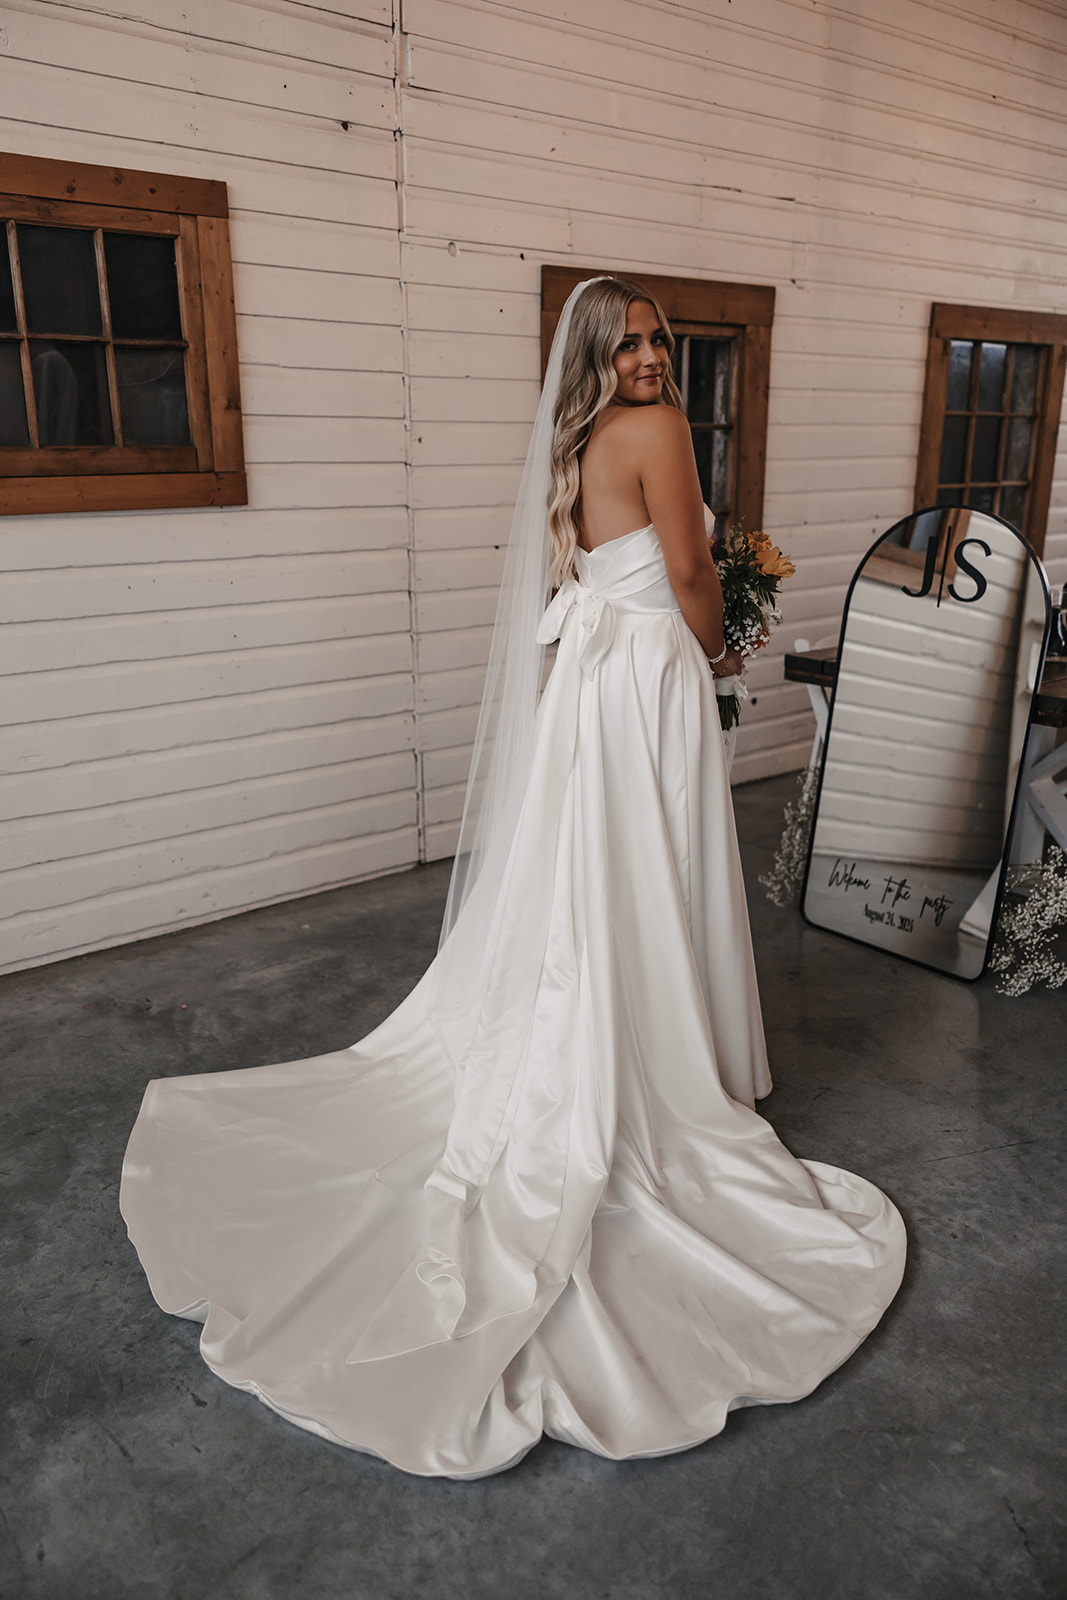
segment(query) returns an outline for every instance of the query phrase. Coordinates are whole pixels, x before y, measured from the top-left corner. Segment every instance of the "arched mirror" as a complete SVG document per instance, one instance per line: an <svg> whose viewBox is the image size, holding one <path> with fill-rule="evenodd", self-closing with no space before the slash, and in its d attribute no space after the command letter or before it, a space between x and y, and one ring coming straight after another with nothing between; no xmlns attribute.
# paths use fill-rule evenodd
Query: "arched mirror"
<svg viewBox="0 0 1067 1600"><path fill-rule="evenodd" d="M801 906L808 922L969 981L980 977L985 967L1016 794L1048 633L1050 609L1047 580L1029 545L1009 524L994 516L960 507L943 507L914 513L877 540L857 570L848 593ZM967 915L981 903L985 915Z"/></svg>

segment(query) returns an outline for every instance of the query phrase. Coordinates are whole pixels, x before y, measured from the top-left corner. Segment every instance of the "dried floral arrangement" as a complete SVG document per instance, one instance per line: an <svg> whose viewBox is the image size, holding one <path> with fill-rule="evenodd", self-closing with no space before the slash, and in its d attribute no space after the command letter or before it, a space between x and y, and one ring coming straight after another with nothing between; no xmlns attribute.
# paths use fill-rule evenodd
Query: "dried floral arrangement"
<svg viewBox="0 0 1067 1600"><path fill-rule="evenodd" d="M724 637L728 648L737 651L747 660L766 644L770 627L782 621L776 600L783 580L793 575L796 569L791 560L763 532L746 533L740 522L710 540L712 554L722 587L724 607ZM740 704L746 692L741 684L738 692L718 696L720 720L724 731L736 726L740 716Z"/></svg>
<svg viewBox="0 0 1067 1600"><path fill-rule="evenodd" d="M1055 990L1067 983L1067 963L1056 956L1053 945L1067 928L1067 853L1057 845L1050 845L1036 882L1028 889L1032 873L1030 868L1009 868L996 929L996 938L990 969L1000 975L997 987L999 992L1014 996L1022 995L1039 983ZM1026 898L1015 898L1020 891Z"/></svg>
<svg viewBox="0 0 1067 1600"><path fill-rule="evenodd" d="M819 768L814 764L799 774L800 793L795 800L787 802L783 816L783 831L770 871L757 880L767 889L767 896L777 907L787 907L798 899L803 878L812 826Z"/></svg>

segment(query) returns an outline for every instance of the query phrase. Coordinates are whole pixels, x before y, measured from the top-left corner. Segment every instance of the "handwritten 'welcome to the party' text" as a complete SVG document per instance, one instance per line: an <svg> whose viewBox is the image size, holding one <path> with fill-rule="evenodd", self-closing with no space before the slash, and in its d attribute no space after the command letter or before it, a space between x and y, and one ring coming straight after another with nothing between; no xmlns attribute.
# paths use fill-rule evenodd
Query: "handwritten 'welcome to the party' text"
<svg viewBox="0 0 1067 1600"><path fill-rule="evenodd" d="M883 887L875 905L865 900L864 914L869 922L895 928L904 933L913 933L917 924L929 915L938 928L953 901L944 895L931 896L924 894L916 917L911 886L907 877L889 874L881 880ZM828 887L841 889L846 895L856 889L870 895L873 881L858 870L858 862L836 858L828 878Z"/></svg>

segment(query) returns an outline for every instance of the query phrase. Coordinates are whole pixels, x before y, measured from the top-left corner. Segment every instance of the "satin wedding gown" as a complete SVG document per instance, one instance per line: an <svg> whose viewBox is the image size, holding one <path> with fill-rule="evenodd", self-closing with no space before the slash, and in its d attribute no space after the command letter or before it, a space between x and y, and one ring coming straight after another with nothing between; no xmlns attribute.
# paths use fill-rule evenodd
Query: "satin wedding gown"
<svg viewBox="0 0 1067 1600"><path fill-rule="evenodd" d="M548 606L539 637L561 641L539 710L532 777L482 945L465 949L466 907L433 966L396 1012L360 1044L306 1061L151 1082L126 1155L121 1206L156 1299L165 1310L203 1322L202 1355L213 1371L302 1427L418 1474L473 1478L511 1466L545 1433L613 1459L678 1451L716 1434L733 1406L799 1399L841 1363L877 1322L902 1277L904 1230L892 1203L861 1177L789 1155L752 1103L770 1089L744 895L712 675L671 591L654 527L577 556L579 573Z"/></svg>

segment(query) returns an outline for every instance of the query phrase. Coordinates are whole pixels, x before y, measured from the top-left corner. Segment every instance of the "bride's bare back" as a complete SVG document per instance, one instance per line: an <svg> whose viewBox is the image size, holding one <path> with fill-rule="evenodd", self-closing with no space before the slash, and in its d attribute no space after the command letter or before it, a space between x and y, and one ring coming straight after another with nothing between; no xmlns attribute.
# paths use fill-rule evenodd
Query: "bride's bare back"
<svg viewBox="0 0 1067 1600"><path fill-rule="evenodd" d="M634 456L634 415L623 407L609 406L597 417L581 461L581 498L579 506L579 545L588 550L650 524L651 519L646 502L639 468Z"/></svg>

